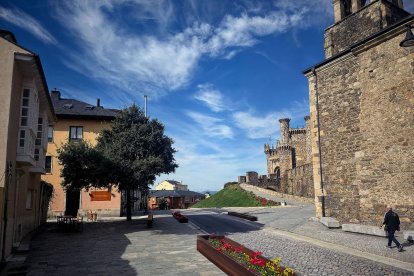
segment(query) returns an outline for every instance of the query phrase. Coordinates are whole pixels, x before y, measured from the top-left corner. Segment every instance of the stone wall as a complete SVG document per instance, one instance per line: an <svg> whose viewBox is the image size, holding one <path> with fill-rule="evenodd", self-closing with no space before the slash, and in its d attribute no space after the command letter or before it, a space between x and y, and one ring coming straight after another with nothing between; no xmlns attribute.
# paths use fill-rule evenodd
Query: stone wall
<svg viewBox="0 0 414 276"><path fill-rule="evenodd" d="M376 0L348 16L342 20L331 26L325 31L325 46L324 44L326 58L328 58L343 51L353 44L364 39L402 19L410 14L408 13L397 6L386 0Z"/></svg>
<svg viewBox="0 0 414 276"><path fill-rule="evenodd" d="M306 164L301 166L294 168L288 172L290 175L288 183L289 189L289 194L305 197L314 198L313 175L312 164Z"/></svg>
<svg viewBox="0 0 414 276"><path fill-rule="evenodd" d="M286 199L290 199L307 203L314 203L314 199L312 198L302 197L294 195L286 194L275 191L273 191L259 187L247 184L248 183L242 183L240 186L244 189L248 191L254 190L265 193L271 195Z"/></svg>
<svg viewBox="0 0 414 276"><path fill-rule="evenodd" d="M306 133L306 129L302 128L298 129L292 129L289 131L290 137L290 144L292 148L293 151L292 156L294 156L293 160L291 161L293 162L292 167L300 166L306 164L307 162L306 141L307 137Z"/></svg>
<svg viewBox="0 0 414 276"><path fill-rule="evenodd" d="M310 93L312 149L313 156L315 192L317 197L324 195L326 216L333 216L343 223L347 222L377 225L382 220L386 204L394 205L405 228L414 221L414 197L413 186L414 172L413 167L414 159L414 49L402 49L398 44L406 37L402 26L350 50L344 55L316 69L319 98L319 113L316 103L315 75L308 73ZM318 127L320 131L320 142L322 162L323 182L320 181ZM317 214L321 216L322 201L317 202ZM320 119L318 126L318 115ZM352 24L348 27L352 29Z"/></svg>

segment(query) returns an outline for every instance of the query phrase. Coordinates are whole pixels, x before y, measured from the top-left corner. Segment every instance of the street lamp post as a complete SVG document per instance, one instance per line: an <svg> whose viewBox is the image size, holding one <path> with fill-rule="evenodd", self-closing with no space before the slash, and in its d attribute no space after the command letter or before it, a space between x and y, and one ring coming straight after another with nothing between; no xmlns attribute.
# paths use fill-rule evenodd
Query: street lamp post
<svg viewBox="0 0 414 276"><path fill-rule="evenodd" d="M414 36L412 30L413 27L409 25L406 25L407 30L406 37L404 40L400 42L400 46L406 48L406 47L410 47L414 46Z"/></svg>

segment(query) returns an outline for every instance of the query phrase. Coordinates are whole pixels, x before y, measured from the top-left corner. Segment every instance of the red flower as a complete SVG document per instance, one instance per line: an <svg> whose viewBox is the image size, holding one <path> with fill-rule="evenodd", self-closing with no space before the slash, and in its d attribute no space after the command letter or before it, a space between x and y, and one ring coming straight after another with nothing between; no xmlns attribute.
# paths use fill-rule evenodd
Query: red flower
<svg viewBox="0 0 414 276"><path fill-rule="evenodd" d="M236 253L240 253L243 252L243 247L241 244L240 246L235 248L234 250Z"/></svg>
<svg viewBox="0 0 414 276"><path fill-rule="evenodd" d="M262 255L262 252L256 251L257 252L253 252L251 255L251 258L255 258Z"/></svg>
<svg viewBox="0 0 414 276"><path fill-rule="evenodd" d="M217 251L221 252L222 250L220 246L218 249L217 247Z"/></svg>
<svg viewBox="0 0 414 276"><path fill-rule="evenodd" d="M226 250L230 250L232 247L230 244L226 243L224 243L223 246L224 246Z"/></svg>
<svg viewBox="0 0 414 276"><path fill-rule="evenodd" d="M250 261L251 264L261 266L265 266L266 262L264 259L259 258L255 257L256 258L252 258Z"/></svg>

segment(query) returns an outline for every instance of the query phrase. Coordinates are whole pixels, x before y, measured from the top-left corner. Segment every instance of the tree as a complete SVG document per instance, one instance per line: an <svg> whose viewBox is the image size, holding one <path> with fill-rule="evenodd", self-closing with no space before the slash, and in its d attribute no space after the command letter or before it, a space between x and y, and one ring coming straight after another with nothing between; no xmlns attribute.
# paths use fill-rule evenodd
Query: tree
<svg viewBox="0 0 414 276"><path fill-rule="evenodd" d="M148 192L148 184L152 184L157 176L163 173L170 173L175 171L178 166L175 162L174 155L176 151L172 146L173 140L164 134L164 125L156 119L151 119L147 118L141 109L134 104L120 112L113 122L112 127L101 131L98 141L96 149L101 152L105 160L109 160L113 167L114 171L111 177L116 186L121 190L126 191L127 220L131 220L131 190L139 189L144 192Z"/></svg>
<svg viewBox="0 0 414 276"><path fill-rule="evenodd" d="M99 188L106 188L110 189L116 179L115 173L117 173L116 164L104 157L102 153L95 148L89 143L83 140L78 141L70 141L63 145L57 149L59 162L62 167L60 176L64 178L61 184L66 193L66 204L65 215L76 215L78 211L79 205L80 189L88 189L92 187Z"/></svg>

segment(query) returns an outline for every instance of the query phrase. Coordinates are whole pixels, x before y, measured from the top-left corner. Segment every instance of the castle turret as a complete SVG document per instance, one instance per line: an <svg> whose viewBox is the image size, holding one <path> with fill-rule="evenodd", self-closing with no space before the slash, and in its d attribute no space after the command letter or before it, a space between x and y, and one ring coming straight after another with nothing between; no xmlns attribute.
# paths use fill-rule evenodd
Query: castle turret
<svg viewBox="0 0 414 276"><path fill-rule="evenodd" d="M280 143L282 146L287 145L289 145L289 125L290 119L288 118L284 118L279 120L280 124Z"/></svg>

